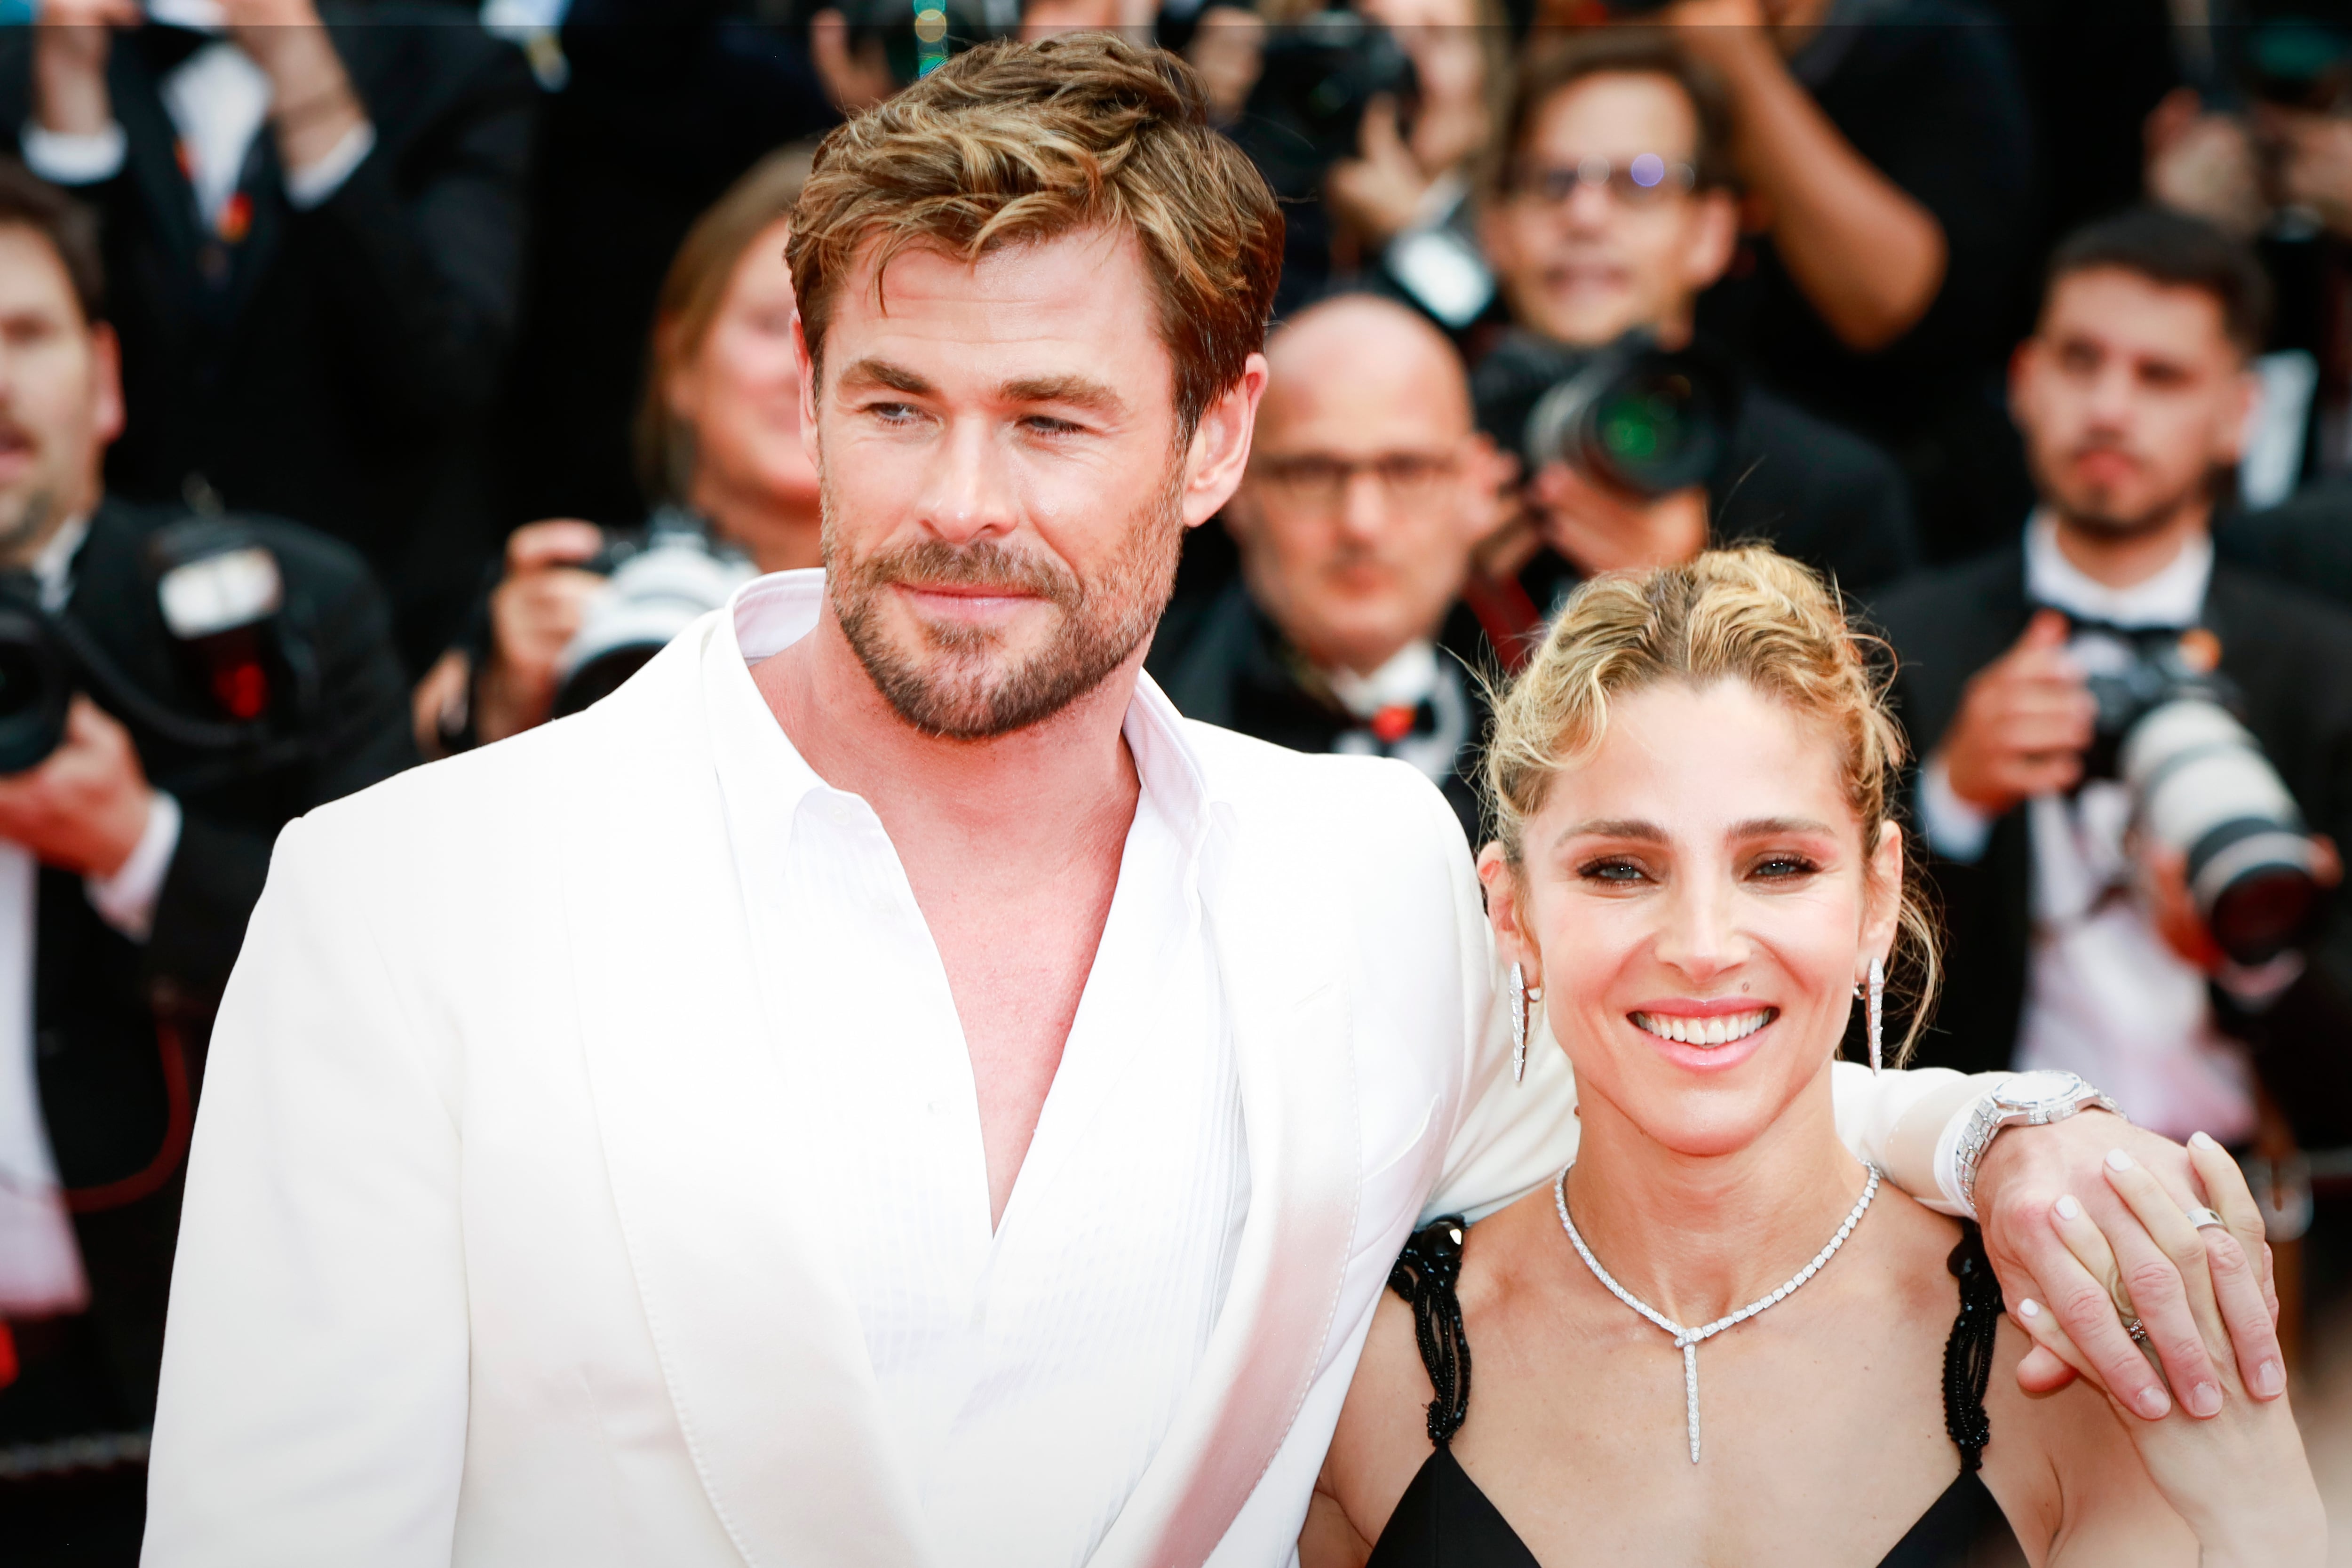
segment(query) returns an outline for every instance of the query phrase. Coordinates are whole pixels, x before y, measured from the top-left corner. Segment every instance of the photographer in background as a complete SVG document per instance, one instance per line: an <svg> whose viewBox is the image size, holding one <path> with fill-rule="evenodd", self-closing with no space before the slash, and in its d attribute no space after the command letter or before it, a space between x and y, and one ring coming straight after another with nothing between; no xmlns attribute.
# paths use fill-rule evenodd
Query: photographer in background
<svg viewBox="0 0 2352 1568"><path fill-rule="evenodd" d="M1496 662L1475 616L1460 602L1475 546L1496 527L1512 467L1474 426L1461 361L1439 330L1404 305L1371 296L1343 296L1307 308L1268 341L1269 386L1259 406L1246 478L1221 515L1240 552L1241 573L1181 639L1157 639L1147 667L1185 715L1305 752L1387 755L1409 762L1439 785L1475 842L1480 829L1475 769L1488 713L1475 676Z"/></svg>
<svg viewBox="0 0 2352 1568"><path fill-rule="evenodd" d="M793 349L793 293L782 254L791 214L808 174L814 148L803 143L772 153L738 180L695 224L675 257L658 296L634 445L644 492L707 520L716 537L744 552L763 573L820 564L820 506L815 470L801 442L801 384ZM413 710L419 745L431 756L503 738L545 721L556 700L563 657L606 579L585 567L606 548L604 531L583 521L558 518L525 525L509 540L504 575L492 590L467 643L446 652L416 689Z"/></svg>
<svg viewBox="0 0 2352 1568"><path fill-rule="evenodd" d="M1946 998L1923 1055L1941 1066L2063 1068L2093 1075L2134 1119L2160 1131L2241 1142L2255 1130L2258 1074L2306 1144L2352 1142L2352 921L2332 897L2352 826L2352 616L2216 558L2210 528L2215 493L2239 458L2269 290L2252 254L2200 220L2144 209L2079 229L2055 252L2039 327L2014 356L2011 395L2042 500L2018 543L1894 590L1875 608L1900 659L1899 709L1923 759L1915 806L1950 927ZM2320 921L2271 920L2272 957L2224 950L2246 917L2278 916L2308 896ZM2223 911L2236 875L2272 905ZM2251 742L2200 700L2215 694L2236 705ZM2182 747L2182 719L2203 738Z"/></svg>
<svg viewBox="0 0 2352 1568"><path fill-rule="evenodd" d="M1706 302L1701 322L1749 359L1781 393L1884 446L1904 468L1929 558L1956 559L1985 547L1986 511L2024 503L2024 480L1995 388L2040 221L2030 110L2003 27L1964 0L1682 0L1664 10L1683 45L1724 82L1751 226L1753 255Z"/></svg>
<svg viewBox="0 0 2352 1568"><path fill-rule="evenodd" d="M265 878L278 828L310 807L382 779L413 761L386 610L362 564L347 548L289 525L215 518L195 526L233 532L241 568L273 563L278 602L247 663L205 666L206 649L173 631L205 604L168 605L170 546L188 536L184 511L134 507L104 496L100 462L123 420L115 336L103 318L94 218L13 163L0 161L0 561L13 629L32 600L73 628L133 692L75 696L61 742L41 762L0 780L0 1447L33 1455L31 1469L0 1484L12 1561L70 1537L87 1563L136 1561L145 1431L152 1418L184 1153L212 1016ZM268 752L202 747L156 728L142 703L187 723L259 722L271 739ZM13 745L32 704L26 659L10 655L5 726Z"/></svg>
<svg viewBox="0 0 2352 1568"><path fill-rule="evenodd" d="M1479 426L1517 456L1530 413L1545 392L1604 348L1636 331L1672 350L1692 343L1697 297L1722 275L1735 253L1738 213L1727 155L1728 112L1714 79L1655 29L1587 29L1529 60L1514 93L1488 195L1482 233L1517 328L1475 369ZM1738 409L1722 458L1706 481L1651 499L1615 490L1559 459L1531 463L1531 491L1543 545L1518 573L1535 604L1546 607L1576 579L1608 569L1648 567L1689 558L1713 539L1762 538L1854 588L1888 582L1917 564L1906 490L1892 463L1872 447L1751 383L1737 386ZM1518 552L1526 558L1538 541L1529 534Z"/></svg>
<svg viewBox="0 0 2352 1568"><path fill-rule="evenodd" d="M0 115L35 174L83 194L100 211L123 355L129 420L107 470L113 488L138 500L177 503L194 495L299 520L359 548L392 595L403 649L419 666L444 644L495 539L482 447L514 329L523 247L525 177L539 94L520 53L446 8L373 5L318 10L311 0L237 0L157 6L187 26L151 19L136 0L40 0L37 26L0 36Z"/></svg>

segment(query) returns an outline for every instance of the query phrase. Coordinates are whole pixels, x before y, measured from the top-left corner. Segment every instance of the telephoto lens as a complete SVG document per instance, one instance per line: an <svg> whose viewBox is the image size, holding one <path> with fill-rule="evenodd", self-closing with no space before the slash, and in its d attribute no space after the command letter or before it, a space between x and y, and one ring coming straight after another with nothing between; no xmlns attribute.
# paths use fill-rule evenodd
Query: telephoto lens
<svg viewBox="0 0 2352 1568"><path fill-rule="evenodd" d="M1737 386L1727 368L1701 351L1665 351L1638 333L1613 344L1546 392L1535 404L1524 429L1524 451L1530 473L1557 459L1611 487L1640 497L1655 498L1708 480L1725 458L1737 412Z"/></svg>
<svg viewBox="0 0 2352 1568"><path fill-rule="evenodd" d="M2250 731L2220 703L2200 696L2182 696L2147 710L2128 729L2118 753L2116 771L2134 796L2136 820L2144 837L2185 857L2188 890L2217 944L2239 964L2258 964L2277 957L2307 937L2324 910L2324 890L2317 880L2318 855L2307 837L2297 804Z"/></svg>

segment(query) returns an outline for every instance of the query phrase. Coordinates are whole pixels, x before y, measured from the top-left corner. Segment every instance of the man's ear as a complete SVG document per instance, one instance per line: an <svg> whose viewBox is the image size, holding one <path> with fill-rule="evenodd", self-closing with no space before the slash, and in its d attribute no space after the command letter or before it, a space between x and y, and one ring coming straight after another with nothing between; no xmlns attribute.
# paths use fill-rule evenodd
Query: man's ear
<svg viewBox="0 0 2352 1568"><path fill-rule="evenodd" d="M1222 509L1239 486L1248 462L1257 410L1266 386L1269 374L1266 357L1261 353L1249 355L1242 375L1203 410L1197 423L1188 454L1180 509L1187 527L1197 526Z"/></svg>
<svg viewBox="0 0 2352 1568"><path fill-rule="evenodd" d="M2007 379L2008 411L2013 423L2022 431L2029 426L2036 383L2043 364L2044 347L2038 334L2026 337L2016 345L2009 358Z"/></svg>
<svg viewBox="0 0 2352 1568"><path fill-rule="evenodd" d="M822 471L822 460L817 424L818 371L805 337L804 318L796 309L792 324L794 360L799 375L801 408L800 434L805 456Z"/></svg>
<svg viewBox="0 0 2352 1568"><path fill-rule="evenodd" d="M92 431L99 456L122 434L126 417L121 370L120 342L111 325L101 321L90 326Z"/></svg>
<svg viewBox="0 0 2352 1568"><path fill-rule="evenodd" d="M1712 286L1727 270L1737 251L1739 232L1738 202L1731 193L1719 188L1698 193L1685 262L1685 280L1695 293Z"/></svg>
<svg viewBox="0 0 2352 1568"><path fill-rule="evenodd" d="M2231 379L2232 384L2222 412L2222 427L2216 432L2212 460L2216 468L2234 467L2243 458L2251 422L2263 399L2263 387L2260 374L2250 364Z"/></svg>

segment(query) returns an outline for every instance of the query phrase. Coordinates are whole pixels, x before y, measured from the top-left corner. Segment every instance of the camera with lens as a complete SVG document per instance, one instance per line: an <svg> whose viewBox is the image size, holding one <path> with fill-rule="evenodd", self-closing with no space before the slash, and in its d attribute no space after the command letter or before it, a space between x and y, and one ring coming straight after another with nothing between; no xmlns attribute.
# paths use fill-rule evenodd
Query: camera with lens
<svg viewBox="0 0 2352 1568"><path fill-rule="evenodd" d="M2183 856L2189 894L2218 946L2241 965L2264 963L2308 939L2325 913L2326 893L2318 879L2319 857L2290 791L2240 718L2242 695L2218 669L2219 645L2209 631L2194 629L2076 641L2096 710L2094 744L2085 758L2084 776L2118 779L2130 793L2133 824L2144 839Z"/></svg>
<svg viewBox="0 0 2352 1568"><path fill-rule="evenodd" d="M1386 94L1397 103L1401 119L1409 120L1418 98L1417 78L1412 61L1389 29L1355 11L1330 8L1268 30L1263 47L1262 68L1233 136L1279 197L1296 201L1318 195L1326 171L1334 162L1359 156L1361 123L1373 99Z"/></svg>
<svg viewBox="0 0 2352 1568"><path fill-rule="evenodd" d="M657 509L642 534L616 538L583 568L606 576L607 582L588 605L581 626L561 657L553 717L580 711L615 689L694 620L724 605L737 587L758 574L749 559L737 549L714 538L704 521L679 508Z"/></svg>
<svg viewBox="0 0 2352 1568"><path fill-rule="evenodd" d="M1730 452L1739 408L1740 382L1728 362L1704 346L1664 350L1647 331L1637 330L1598 350L1579 350L1523 336L1505 342L1480 366L1475 383L1480 426L1520 453L1530 474L1561 461L1605 487L1650 500L1711 479Z"/></svg>
<svg viewBox="0 0 2352 1568"><path fill-rule="evenodd" d="M173 747L211 754L231 771L275 765L287 747L300 748L300 720L315 703L319 671L308 640L287 622L279 563L256 530L230 516L193 516L157 531L147 542L144 565L173 646L179 690L151 692L127 674L68 611L46 604L38 582L26 572L0 575L0 774L16 774L38 765L62 743L72 695L86 689L136 733Z"/></svg>

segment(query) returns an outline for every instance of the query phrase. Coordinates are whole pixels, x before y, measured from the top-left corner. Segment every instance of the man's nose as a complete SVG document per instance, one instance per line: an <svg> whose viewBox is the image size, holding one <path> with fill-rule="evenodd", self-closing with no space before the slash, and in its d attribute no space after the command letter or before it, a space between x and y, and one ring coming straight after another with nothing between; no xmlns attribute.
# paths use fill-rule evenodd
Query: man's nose
<svg viewBox="0 0 2352 1568"><path fill-rule="evenodd" d="M1017 511L1009 455L987 420L950 420L942 436L923 459L931 465L924 500L924 520L937 535L952 542L963 542L989 534L1011 531Z"/></svg>
<svg viewBox="0 0 2352 1568"><path fill-rule="evenodd" d="M1351 542L1367 544L1376 539L1386 528L1390 503L1389 487L1376 468L1367 465L1351 468L1343 483L1339 502L1339 519L1341 533Z"/></svg>

